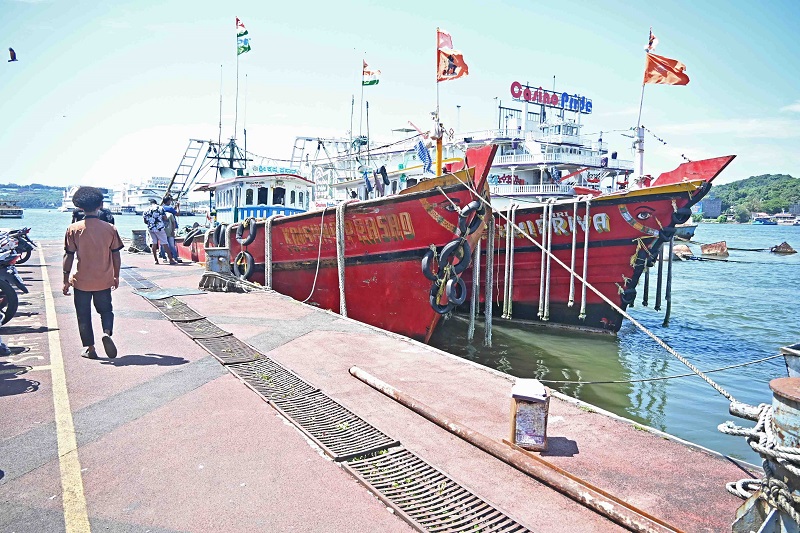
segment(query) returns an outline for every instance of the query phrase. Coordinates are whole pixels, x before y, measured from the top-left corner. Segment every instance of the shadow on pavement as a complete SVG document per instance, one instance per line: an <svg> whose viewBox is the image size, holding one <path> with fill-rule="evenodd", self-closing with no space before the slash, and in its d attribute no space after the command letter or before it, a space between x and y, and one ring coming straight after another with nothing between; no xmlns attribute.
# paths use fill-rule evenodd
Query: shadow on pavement
<svg viewBox="0 0 800 533"><path fill-rule="evenodd" d="M139 354L126 355L115 359L102 359L100 363L115 366L149 365L168 366L175 366L190 363L187 359L180 357L157 354L152 354L148 353L143 355Z"/></svg>
<svg viewBox="0 0 800 533"><path fill-rule="evenodd" d="M39 390L40 382L27 379L21 376L29 371L29 367L19 366L4 362L0 362L0 397L9 396L33 392Z"/></svg>
<svg viewBox="0 0 800 533"><path fill-rule="evenodd" d="M572 457L579 454L578 446L576 441L563 437L547 437L547 450L540 453L542 457L549 456L568 457Z"/></svg>

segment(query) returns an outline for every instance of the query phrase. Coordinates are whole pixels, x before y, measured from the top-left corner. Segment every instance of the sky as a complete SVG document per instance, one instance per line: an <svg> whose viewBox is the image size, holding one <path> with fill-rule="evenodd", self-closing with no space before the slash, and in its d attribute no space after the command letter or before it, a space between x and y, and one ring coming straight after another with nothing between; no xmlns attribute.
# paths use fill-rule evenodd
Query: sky
<svg viewBox="0 0 800 533"><path fill-rule="evenodd" d="M354 97L353 128L378 140L400 140L392 129L407 127L410 120L424 130L431 129L430 114L436 107L435 59L436 27L447 30L469 66L469 76L439 84L440 112L446 128L470 131L497 127L497 104L509 105L512 81L550 88L555 77L557 90L581 94L593 100L593 114L582 119L584 134L600 134L621 159L632 159L630 128L636 125L649 28L660 39L656 53L682 61L691 80L687 86L646 85L640 122L650 131L645 138L645 172L654 174L673 169L684 160L734 154L738 156L718 180L718 184L767 173L782 173L800 177L800 41L794 37L800 14L798 0L756 2L735 0L637 2L606 0L547 2L529 0L482 2L477 0L380 2L353 0L292 2L127 0L0 0L0 43L16 50L18 62L0 62L0 183L107 186L174 174L190 139L218 139L222 96L222 139L236 135L242 145L242 128L247 127L247 150L263 158L290 159L295 137L346 137L351 126L351 102ZM379 85L364 88L364 98L369 104L369 120L359 113L361 60L382 71ZM239 110L236 105L237 64L235 19L238 15L247 28L253 49L238 60Z"/></svg>

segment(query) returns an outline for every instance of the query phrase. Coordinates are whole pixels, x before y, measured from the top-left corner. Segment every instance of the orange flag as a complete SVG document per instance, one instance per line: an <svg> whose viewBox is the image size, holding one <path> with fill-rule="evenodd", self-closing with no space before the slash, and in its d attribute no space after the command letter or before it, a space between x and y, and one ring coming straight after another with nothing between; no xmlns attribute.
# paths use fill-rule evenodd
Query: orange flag
<svg viewBox="0 0 800 533"><path fill-rule="evenodd" d="M469 74L469 70L461 52L453 49L452 40L451 36L447 32L437 29L437 82L452 80Z"/></svg>
<svg viewBox="0 0 800 533"><path fill-rule="evenodd" d="M643 83L677 85L685 85L689 83L689 77L685 73L686 66L679 61L661 56L651 53L647 53L646 65Z"/></svg>

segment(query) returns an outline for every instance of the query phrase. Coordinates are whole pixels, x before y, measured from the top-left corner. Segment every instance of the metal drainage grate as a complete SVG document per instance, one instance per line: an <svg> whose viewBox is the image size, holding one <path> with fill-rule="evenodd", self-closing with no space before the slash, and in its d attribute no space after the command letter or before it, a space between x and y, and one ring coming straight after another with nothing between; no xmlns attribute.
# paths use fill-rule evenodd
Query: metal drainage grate
<svg viewBox="0 0 800 533"><path fill-rule="evenodd" d="M123 279L136 290L156 288L159 287L148 279L140 274L132 267L121 270L121 274Z"/></svg>
<svg viewBox="0 0 800 533"><path fill-rule="evenodd" d="M194 340L215 357L223 364L230 364L250 362L265 357L260 352L233 336L225 336L227 337L207 338L199 338Z"/></svg>
<svg viewBox="0 0 800 533"><path fill-rule="evenodd" d="M313 440L335 461L344 461L357 457L377 452L393 446L398 446L399 442L386 435L320 391L316 391L303 396L282 400L275 400L271 402L279 411L292 421L308 436Z"/></svg>
<svg viewBox="0 0 800 533"><path fill-rule="evenodd" d="M529 530L518 522L454 481L445 474L404 448L396 448L379 455L343 464L345 468L411 525L422 531L480 531L525 532Z"/></svg>
<svg viewBox="0 0 800 533"><path fill-rule="evenodd" d="M188 305L174 297L163 298L165 299L151 300L147 300L156 307L171 321L193 321L205 318L189 307Z"/></svg>
<svg viewBox="0 0 800 533"><path fill-rule="evenodd" d="M215 324L204 318L192 321L181 321L175 322L176 326L193 339L203 339L223 337L228 336L233 334L220 328Z"/></svg>
<svg viewBox="0 0 800 533"><path fill-rule="evenodd" d="M318 390L268 357L253 362L229 365L229 368L252 388L269 400L281 400L295 397L313 392Z"/></svg>

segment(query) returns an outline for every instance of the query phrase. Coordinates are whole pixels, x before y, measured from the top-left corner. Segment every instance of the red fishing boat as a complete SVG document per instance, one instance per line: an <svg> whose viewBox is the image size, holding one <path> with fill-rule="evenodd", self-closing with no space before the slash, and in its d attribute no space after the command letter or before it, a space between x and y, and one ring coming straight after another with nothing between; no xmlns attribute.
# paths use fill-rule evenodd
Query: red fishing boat
<svg viewBox="0 0 800 533"><path fill-rule="evenodd" d="M466 290L458 275L469 265L470 255L483 231L482 205L475 193L488 197L487 177L497 147L487 146L468 151L462 168L452 167L453 173L421 182L397 195L343 204L305 213L261 219L251 218L229 225L221 225L215 236L209 233L203 241L196 239L188 246L180 246L181 256L203 261L205 245L228 245L230 260L236 273L251 281L269 286L278 292L319 307L336 311L368 324L427 342L442 314L464 300ZM430 264L425 275L421 264L423 257L435 248L438 264Z"/></svg>
<svg viewBox="0 0 800 533"><path fill-rule="evenodd" d="M575 187L578 197L553 199L550 203L527 208L523 203L502 212L535 240L622 309L634 304L639 279L645 269L654 264L662 247L675 234L675 226L691 218L691 208L709 191L711 182L732 160L734 155L684 164L674 171L662 174L649 187L605 193L592 189ZM493 290L492 299L498 314L508 318L616 332L621 327L621 315L599 296L587 289L566 269L542 254L541 249L516 230L513 239L507 239L508 222L498 215L496 224ZM471 275L466 284L471 287Z"/></svg>

